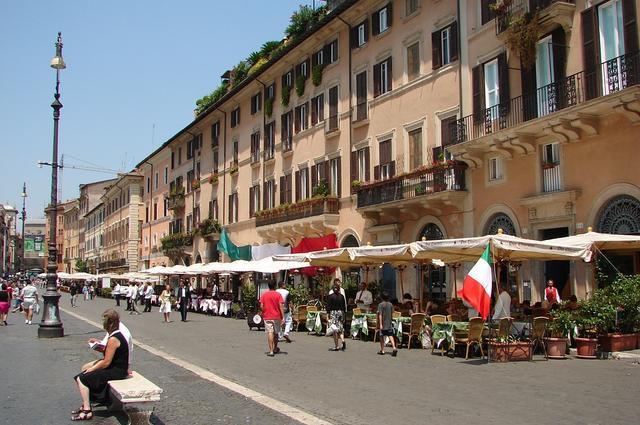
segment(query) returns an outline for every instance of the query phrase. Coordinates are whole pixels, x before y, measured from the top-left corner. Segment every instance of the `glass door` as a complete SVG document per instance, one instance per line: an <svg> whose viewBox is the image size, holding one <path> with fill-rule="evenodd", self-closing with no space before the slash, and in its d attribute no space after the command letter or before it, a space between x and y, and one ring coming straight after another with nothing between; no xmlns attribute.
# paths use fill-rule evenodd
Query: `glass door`
<svg viewBox="0 0 640 425"><path fill-rule="evenodd" d="M554 82L554 67L552 49L552 37L548 36L538 42L536 46L536 79L538 116L544 116L555 111L555 87L552 83Z"/></svg>
<svg viewBox="0 0 640 425"><path fill-rule="evenodd" d="M598 12L599 36L600 48L602 64L602 82L604 95L620 90L622 87L623 76L621 70L621 56L625 53L623 26L622 4L621 0L612 0L599 7Z"/></svg>

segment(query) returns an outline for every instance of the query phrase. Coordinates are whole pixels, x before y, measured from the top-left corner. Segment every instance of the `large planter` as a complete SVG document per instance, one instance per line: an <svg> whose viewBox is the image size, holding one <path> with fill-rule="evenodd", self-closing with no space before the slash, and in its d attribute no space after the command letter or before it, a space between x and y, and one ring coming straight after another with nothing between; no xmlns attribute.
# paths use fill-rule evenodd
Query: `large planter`
<svg viewBox="0 0 640 425"><path fill-rule="evenodd" d="M636 333L637 340L636 344L636 348L639 349L640 349L640 333Z"/></svg>
<svg viewBox="0 0 640 425"><path fill-rule="evenodd" d="M632 350L636 348L637 344L637 334L608 334L604 335L600 335L598 338L598 342L603 352L614 352Z"/></svg>
<svg viewBox="0 0 640 425"><path fill-rule="evenodd" d="M549 337L545 338L546 348L547 354L549 358L554 359L566 359L566 354L568 339L566 338L557 338Z"/></svg>
<svg viewBox="0 0 640 425"><path fill-rule="evenodd" d="M587 359L593 359L597 358L597 350L598 340L591 338L580 338L575 338L577 351L577 357Z"/></svg>
<svg viewBox="0 0 640 425"><path fill-rule="evenodd" d="M533 348L532 342L528 341L524 341L508 342L504 343L500 342L490 341L488 345L489 347L489 360L492 362L503 362L524 361L528 361L532 360Z"/></svg>

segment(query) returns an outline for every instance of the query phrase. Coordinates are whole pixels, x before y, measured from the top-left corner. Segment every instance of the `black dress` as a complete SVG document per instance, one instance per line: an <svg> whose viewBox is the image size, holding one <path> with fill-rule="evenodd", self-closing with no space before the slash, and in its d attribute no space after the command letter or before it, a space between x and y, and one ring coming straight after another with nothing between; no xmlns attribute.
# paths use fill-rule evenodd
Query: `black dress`
<svg viewBox="0 0 640 425"><path fill-rule="evenodd" d="M103 395L106 389L108 381L125 379L128 375L129 351L128 345L126 339L119 330L109 335L118 339L120 343L114 354L111 364L106 369L101 369L86 373L81 373L75 376L74 379L79 378L81 383L88 387L92 396Z"/></svg>

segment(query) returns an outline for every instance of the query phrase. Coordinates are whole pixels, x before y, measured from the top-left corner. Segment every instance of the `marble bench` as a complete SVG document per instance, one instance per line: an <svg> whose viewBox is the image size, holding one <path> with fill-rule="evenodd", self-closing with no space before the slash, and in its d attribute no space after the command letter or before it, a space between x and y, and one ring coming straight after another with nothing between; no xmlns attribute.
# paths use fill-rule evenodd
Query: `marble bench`
<svg viewBox="0 0 640 425"><path fill-rule="evenodd" d="M115 380L108 383L113 402L111 408L114 410L124 410L129 419L129 425L137 425L150 424L149 419L155 405L159 400L163 390L141 375L136 372L132 372L132 376L123 380Z"/></svg>

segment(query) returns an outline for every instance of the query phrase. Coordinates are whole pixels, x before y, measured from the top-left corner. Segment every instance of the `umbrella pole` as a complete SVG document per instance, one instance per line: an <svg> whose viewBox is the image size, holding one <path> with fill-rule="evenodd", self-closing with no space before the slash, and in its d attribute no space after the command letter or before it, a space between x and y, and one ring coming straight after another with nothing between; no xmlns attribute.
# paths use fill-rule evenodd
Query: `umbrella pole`
<svg viewBox="0 0 640 425"><path fill-rule="evenodd" d="M404 291L403 278L403 274L404 268L405 267L401 266L399 267L398 267L400 278L400 283L401 295L404 296Z"/></svg>
<svg viewBox="0 0 640 425"><path fill-rule="evenodd" d="M453 270L453 277L454 289L454 293L452 298L457 298L457 274L456 276L457 269L457 265L454 265L452 266Z"/></svg>
<svg viewBox="0 0 640 425"><path fill-rule="evenodd" d="M419 295L419 303L420 301L419 310L423 312L423 302L424 282L424 272L422 265L423 267L422 263L420 266L420 270Z"/></svg>

